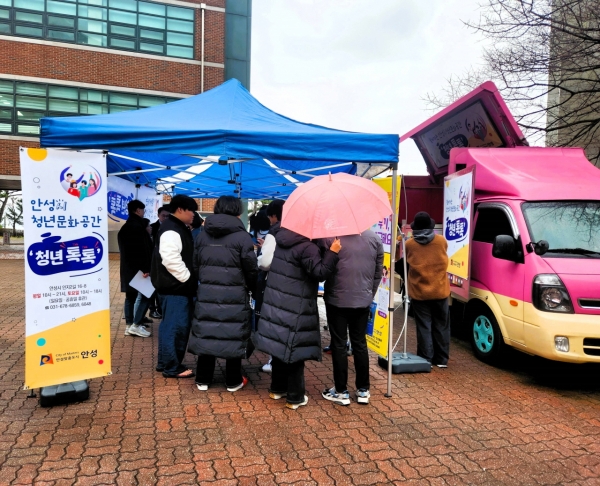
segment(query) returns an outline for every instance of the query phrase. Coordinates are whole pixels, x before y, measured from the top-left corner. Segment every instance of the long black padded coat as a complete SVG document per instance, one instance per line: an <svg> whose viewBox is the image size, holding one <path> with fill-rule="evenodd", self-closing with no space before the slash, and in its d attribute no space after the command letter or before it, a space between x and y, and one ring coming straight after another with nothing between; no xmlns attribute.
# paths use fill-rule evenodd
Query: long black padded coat
<svg viewBox="0 0 600 486"><path fill-rule="evenodd" d="M255 337L256 348L286 363L310 360L320 360L322 356L317 301L318 283L327 279L334 270L338 260L338 255L328 249L322 257L319 247L307 238L282 227L276 236L277 245L269 272L261 313L261 317Z"/></svg>
<svg viewBox="0 0 600 486"><path fill-rule="evenodd" d="M195 241L193 263L194 272L199 282L190 338L188 348L191 353L198 355L210 355L222 358L245 358L251 332L251 310L249 292L254 292L257 280L258 267L252 239L239 218L224 213L207 216L204 226L204 231L200 233Z"/></svg>

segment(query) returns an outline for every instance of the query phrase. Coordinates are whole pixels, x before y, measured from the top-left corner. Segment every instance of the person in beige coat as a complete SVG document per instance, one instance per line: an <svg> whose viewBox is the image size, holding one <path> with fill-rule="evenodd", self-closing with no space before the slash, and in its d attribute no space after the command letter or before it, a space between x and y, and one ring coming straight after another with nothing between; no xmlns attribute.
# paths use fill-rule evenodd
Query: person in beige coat
<svg viewBox="0 0 600 486"><path fill-rule="evenodd" d="M431 363L441 368L446 368L449 357L450 331L448 298L450 294L450 289L447 273L448 260L447 253L448 244L444 237L434 233L435 221L425 212L420 212L415 215L415 219L411 226L414 237L406 242L406 257L409 268L408 275L408 294L411 300L411 306L415 317L417 332L417 355L427 360Z"/></svg>

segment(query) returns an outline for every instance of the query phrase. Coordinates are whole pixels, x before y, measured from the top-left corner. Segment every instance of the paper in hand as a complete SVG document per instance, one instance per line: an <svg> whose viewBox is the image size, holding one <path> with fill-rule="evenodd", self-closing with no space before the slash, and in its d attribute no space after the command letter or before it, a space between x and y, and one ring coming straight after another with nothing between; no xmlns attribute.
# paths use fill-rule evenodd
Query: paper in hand
<svg viewBox="0 0 600 486"><path fill-rule="evenodd" d="M155 290L151 282L150 277L144 278L142 272L139 270L129 284L132 287L142 293L145 297L150 298Z"/></svg>

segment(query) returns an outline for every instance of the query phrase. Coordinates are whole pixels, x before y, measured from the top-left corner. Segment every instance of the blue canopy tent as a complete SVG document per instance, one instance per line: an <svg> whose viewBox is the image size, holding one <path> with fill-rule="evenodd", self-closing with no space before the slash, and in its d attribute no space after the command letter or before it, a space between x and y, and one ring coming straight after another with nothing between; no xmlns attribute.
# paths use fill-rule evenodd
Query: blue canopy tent
<svg viewBox="0 0 600 486"><path fill-rule="evenodd" d="M272 111L261 104L236 80L231 80L202 94L167 104L139 110L104 115L42 118L40 146L87 150L94 149L108 151L108 174L127 178L135 182L155 188L159 193L187 194L193 197L217 197L224 194L253 199L274 197L285 198L301 183L316 175L332 172L357 173L358 164L377 165L387 167L398 162L398 136L347 132L295 121Z"/></svg>

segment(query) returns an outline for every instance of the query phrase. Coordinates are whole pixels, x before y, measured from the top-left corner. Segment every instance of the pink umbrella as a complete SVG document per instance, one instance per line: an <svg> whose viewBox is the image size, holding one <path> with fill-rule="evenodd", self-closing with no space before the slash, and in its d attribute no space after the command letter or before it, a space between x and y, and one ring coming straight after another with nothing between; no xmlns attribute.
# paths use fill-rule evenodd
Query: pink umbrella
<svg viewBox="0 0 600 486"><path fill-rule="evenodd" d="M281 226L312 239L357 234L361 233L392 213L387 193L378 185L367 179L343 173L338 173L316 177L294 190L285 203L283 210Z"/></svg>

